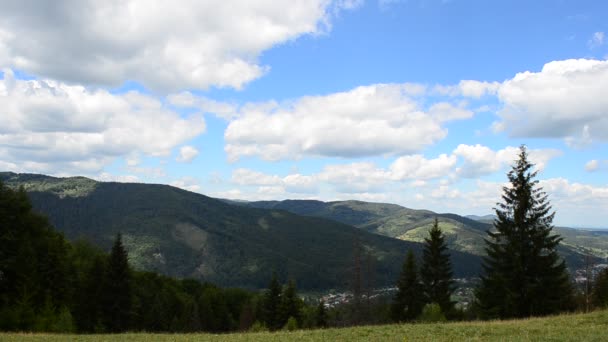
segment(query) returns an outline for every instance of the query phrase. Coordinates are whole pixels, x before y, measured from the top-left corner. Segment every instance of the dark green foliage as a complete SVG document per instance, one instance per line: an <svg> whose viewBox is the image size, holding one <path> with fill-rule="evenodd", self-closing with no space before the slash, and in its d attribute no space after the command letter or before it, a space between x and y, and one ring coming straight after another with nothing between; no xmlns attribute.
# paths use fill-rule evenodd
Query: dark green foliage
<svg viewBox="0 0 608 342"><path fill-rule="evenodd" d="M301 313L303 304L302 300L298 297L295 282L291 279L284 288L281 298L280 314L283 320L287 321L290 318L294 318L297 322L300 327L302 323L302 317Z"/></svg>
<svg viewBox="0 0 608 342"><path fill-rule="evenodd" d="M299 289L345 289L350 285L352 262L352 249L350 244L335 243L337 241L352 241L357 234L363 245L373 252L373 278L375 287L389 286L397 279L403 250L410 249L421 252L421 243L406 242L362 231L356 228L325 219L298 216L284 211L250 208L228 204L223 201L168 186L147 184L95 183L92 187L81 178L55 178L46 176L4 173L0 178L11 182L11 186L26 184L36 210L49 216L50 221L70 239L85 239L106 250L110 249L116 233L121 232L133 269L159 272L166 275L183 278L194 278L220 285L259 289L266 287L271 270L276 270L280 277L297 279ZM481 258L464 253L454 253L454 263L464 267L456 269L458 276L477 275ZM48 188L45 184L53 184L53 189Z"/></svg>
<svg viewBox="0 0 608 342"><path fill-rule="evenodd" d="M415 257L413 252L409 250L405 261L403 265L402 271L397 284L397 292L393 300L391 307L391 316L394 322L410 321L413 320L419 316L422 310L424 303L424 295L422 285L418 273Z"/></svg>
<svg viewBox="0 0 608 342"><path fill-rule="evenodd" d="M423 253L421 271L421 277L425 303L437 303L440 307L443 313L450 313L455 303L451 300L451 296L454 291L454 284L450 258L445 240L441 230L438 225L438 220L435 219L433 227L429 232L429 237L425 239L425 247Z"/></svg>
<svg viewBox="0 0 608 342"><path fill-rule="evenodd" d="M426 210L415 210L388 203L374 203L358 201L344 201L326 202L306 200L285 200L281 201L240 202L239 205L260 208L285 210L300 215L320 217L351 225L366 231L406 240L419 241L432 225L435 218L439 218L439 224L445 228L446 241L451 252L454 273L457 277L470 276L478 276L481 271L480 263L462 259L460 254L453 252L462 251L481 256L485 255L483 239L487 236L486 232L492 229L492 223L485 220L482 222L454 214L439 214ZM553 229L567 239L568 244L563 244L559 247L558 251L572 269L584 268L585 260L585 254L580 251L591 247L595 252L596 262L601 262L605 253L608 249L608 232L557 227Z"/></svg>
<svg viewBox="0 0 608 342"><path fill-rule="evenodd" d="M23 190L13 191L0 183L0 330L63 332L115 332L129 330L177 332L209 331L218 332L235 331L239 326L239 319L245 305L252 302L254 295L244 290L236 289L223 289L194 280L177 280L152 273L134 272L130 270L126 251L123 246L119 234L109 255L81 239L69 245L60 234L56 233L45 218L32 212L28 197Z"/></svg>
<svg viewBox="0 0 608 342"><path fill-rule="evenodd" d="M282 316L280 311L281 301L281 286L277 278L276 272L273 274L270 282L268 288L264 294L263 311L263 316L264 322L266 327L271 330L275 330L280 329L283 325L283 321Z"/></svg>
<svg viewBox="0 0 608 342"><path fill-rule="evenodd" d="M562 238L552 232L552 221L555 214L551 209L547 196L538 185L538 181L534 179L538 173L532 171L533 165L529 161L525 146L521 146L519 158L508 174L510 186L503 188L502 202L497 204L494 231L488 232L486 243L487 258L483 259L485 274L482 278L482 282L476 293L479 306L483 317L497 318L525 317L552 314L568 308L572 301L572 290L565 263L558 254L556 250Z"/></svg>
<svg viewBox="0 0 608 342"><path fill-rule="evenodd" d="M594 306L600 308L608 308L608 268L604 268L597 276L593 286L592 297Z"/></svg>
<svg viewBox="0 0 608 342"><path fill-rule="evenodd" d="M434 323L446 321L446 318L439 304L435 303L430 303L425 305L418 319L422 322L430 323Z"/></svg>
<svg viewBox="0 0 608 342"><path fill-rule="evenodd" d="M33 212L27 195L23 189L16 191L7 188L0 181L0 329L31 330L38 324L37 318L42 313L51 321L60 315L63 305L72 303L72 285L70 281L70 266L68 256L69 246L61 235L53 230L46 218Z"/></svg>
<svg viewBox="0 0 608 342"><path fill-rule="evenodd" d="M127 330L129 326L131 315L132 300L131 285L131 271L128 264L128 256L121 239L121 234L119 233L116 238L110 254L105 274L102 296L104 302L102 311L104 324L110 332L122 332Z"/></svg>
<svg viewBox="0 0 608 342"><path fill-rule="evenodd" d="M327 313L325 306L325 302L321 299L318 304L316 308L315 315L315 326L319 328L323 328L327 327L328 322L326 321L328 320Z"/></svg>

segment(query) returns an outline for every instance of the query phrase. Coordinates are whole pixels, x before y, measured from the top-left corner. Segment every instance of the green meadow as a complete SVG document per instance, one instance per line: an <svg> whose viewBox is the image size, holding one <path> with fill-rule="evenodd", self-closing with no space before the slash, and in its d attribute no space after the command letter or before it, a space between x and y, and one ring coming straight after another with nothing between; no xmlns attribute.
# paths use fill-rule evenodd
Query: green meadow
<svg viewBox="0 0 608 342"><path fill-rule="evenodd" d="M540 318L518 320L420 324L400 324L333 329L267 333L201 334L161 334L131 333L115 335L79 335L12 333L0 334L0 340L7 341L138 341L146 342L157 341L349 341L606 341L608 337L608 309L585 314L571 314Z"/></svg>

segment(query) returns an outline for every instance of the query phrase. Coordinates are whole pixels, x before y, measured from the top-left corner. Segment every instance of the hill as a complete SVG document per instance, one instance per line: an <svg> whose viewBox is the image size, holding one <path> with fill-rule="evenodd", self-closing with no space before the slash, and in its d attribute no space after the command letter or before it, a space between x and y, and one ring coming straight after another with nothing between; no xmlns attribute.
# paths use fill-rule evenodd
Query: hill
<svg viewBox="0 0 608 342"><path fill-rule="evenodd" d="M279 341L604 341L608 325L608 311L604 310L583 314L572 314L530 319L502 321L484 321L435 324L430 323L381 325L375 326L364 326L348 328L294 331L295 332L219 334L162 334L132 333L119 335L121 341ZM96 342L116 339L117 335L81 335L0 333L0 339L4 341L59 341L72 340Z"/></svg>
<svg viewBox="0 0 608 342"><path fill-rule="evenodd" d="M376 286L393 285L408 248L420 253L421 243L403 241L361 230L345 224L322 218L301 216L282 210L244 207L165 185L114 183L97 182L83 177L63 178L26 174L0 173L0 180L10 187L24 186L36 210L48 216L52 224L71 240L84 238L108 250L117 232L121 232L132 264L138 269L158 271L169 276L194 278L226 286L237 286L249 288L261 288L266 286L274 269L282 279L294 278L302 289L346 288L352 278L354 240L358 239L363 247L373 258L373 278ZM479 273L480 257L454 250L452 254L456 276L470 276Z"/></svg>
<svg viewBox="0 0 608 342"><path fill-rule="evenodd" d="M427 210L418 210L406 208L395 204L373 203L358 201L344 201L326 202L306 200L287 200L283 201L265 201L241 203L246 206L271 209L280 209L301 215L306 215L325 218L352 225L368 232L374 233L413 242L422 242L437 216L439 225L446 235L448 244L451 249L482 256L484 252L486 233L493 226L486 221L492 216L476 217L480 220L449 213L437 213ZM559 250L571 268L579 268L585 263L584 255L589 254L599 259L608 257L608 231L592 231L577 229L556 227L556 232L565 238Z"/></svg>

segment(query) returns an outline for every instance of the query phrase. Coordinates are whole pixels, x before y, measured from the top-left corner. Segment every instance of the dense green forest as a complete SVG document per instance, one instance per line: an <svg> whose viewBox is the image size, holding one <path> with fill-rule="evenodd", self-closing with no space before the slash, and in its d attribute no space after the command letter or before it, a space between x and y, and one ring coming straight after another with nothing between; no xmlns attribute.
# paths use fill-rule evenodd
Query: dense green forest
<svg viewBox="0 0 608 342"><path fill-rule="evenodd" d="M397 277L405 250L411 249L419 256L422 250L422 243L402 241L357 229L351 226L326 219L300 216L281 210L258 209L232 205L216 199L164 185L111 183L103 183L80 177L70 178L57 178L39 175L0 173L0 180L13 189L23 186L30 197L35 210L47 216L52 224L70 240L84 239L106 251L110 248L117 233L121 231L124 245L129 253L129 260L136 270L154 271L168 276L193 278L223 286L257 289L266 287L273 271L282 279L296 279L301 290L349 289L350 273L353 263L353 245L356 240L360 241L366 255L372 259L374 287L391 286ZM455 277L467 277L479 274L481 257L452 250Z"/></svg>

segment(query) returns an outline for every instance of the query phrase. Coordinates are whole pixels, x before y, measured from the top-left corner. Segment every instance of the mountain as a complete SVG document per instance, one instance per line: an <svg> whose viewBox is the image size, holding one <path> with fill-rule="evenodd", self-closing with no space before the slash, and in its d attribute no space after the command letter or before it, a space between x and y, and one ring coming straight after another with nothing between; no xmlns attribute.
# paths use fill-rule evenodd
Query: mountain
<svg viewBox="0 0 608 342"><path fill-rule="evenodd" d="M395 204L373 203L358 201L344 201L326 202L306 200L287 200L283 201L264 201L241 203L246 206L270 209L280 209L301 215L306 215L325 218L352 225L368 232L374 233L413 242L422 242L426 236L436 216L439 221L439 225L446 235L446 239L450 248L456 250L481 256L484 254L486 231L492 228L493 215L466 217L454 214L439 214L431 211L410 209ZM585 263L584 255L589 254L599 259L608 257L608 231L590 231L578 229L556 227L554 231L564 237L560 251L571 268L579 268Z"/></svg>
<svg viewBox="0 0 608 342"><path fill-rule="evenodd" d="M497 215L489 214L487 215L480 216L476 215L466 215L465 217L473 220L491 224L495 220L496 216Z"/></svg>
<svg viewBox="0 0 608 342"><path fill-rule="evenodd" d="M371 273L375 286L392 285L396 279L407 250L421 251L421 243L395 239L359 229L346 224L323 218L297 215L284 210L269 208L256 208L230 203L165 185L100 182L81 177L57 178L41 175L6 173L0 173L0 181L13 188L22 186L28 193L36 210L48 216L52 224L70 239L86 239L108 250L116 234L120 231L128 251L130 263L139 269L157 271L174 277L191 277L225 286L237 286L249 288L262 288L266 286L274 269L282 279L293 278L301 289L346 288L349 284L354 264L354 243L359 241L365 252L372 256ZM471 254L453 251L452 255L455 273L459 277L477 275L480 269L480 257Z"/></svg>

